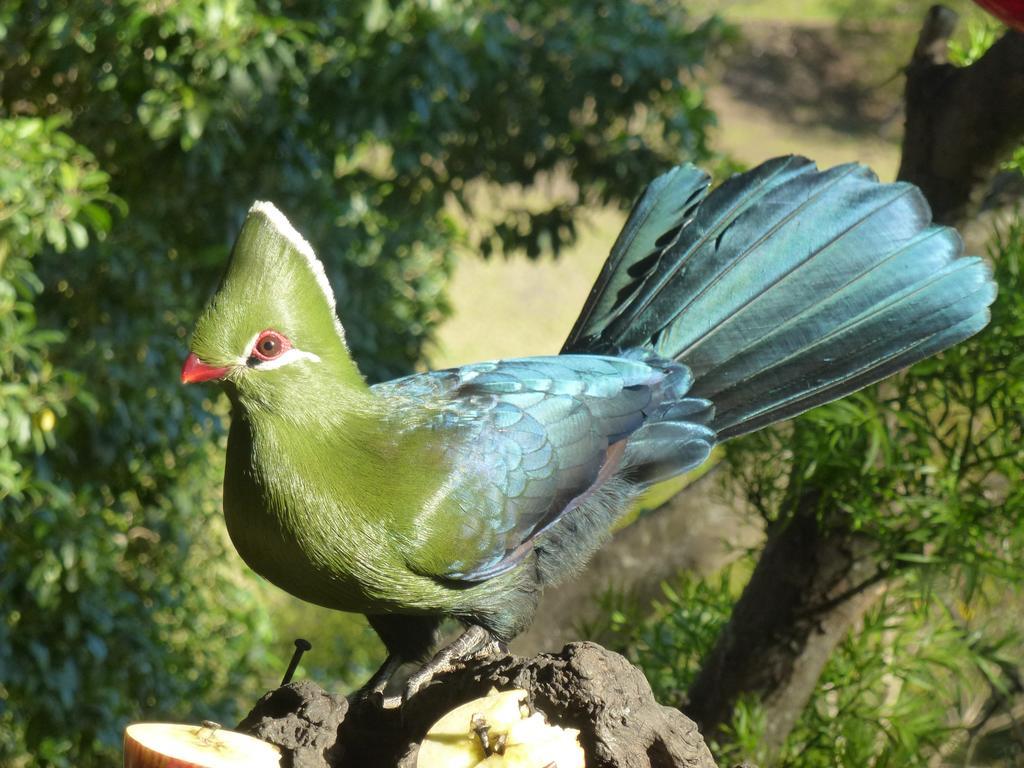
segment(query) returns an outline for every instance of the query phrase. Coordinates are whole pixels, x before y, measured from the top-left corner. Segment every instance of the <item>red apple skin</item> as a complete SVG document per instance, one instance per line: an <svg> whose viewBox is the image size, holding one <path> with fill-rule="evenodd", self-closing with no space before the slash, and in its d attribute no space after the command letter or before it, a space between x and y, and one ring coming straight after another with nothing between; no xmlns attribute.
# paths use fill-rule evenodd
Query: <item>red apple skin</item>
<svg viewBox="0 0 1024 768"><path fill-rule="evenodd" d="M1020 31L1024 31L1024 0L975 0L976 3L998 18L1009 26Z"/></svg>
<svg viewBox="0 0 1024 768"><path fill-rule="evenodd" d="M223 729L208 731L202 727L184 724L152 723L138 723L126 727L123 740L123 768L211 768L215 766L250 764L254 768L267 768L279 766L279 754L274 746L253 737ZM195 743L197 739L201 740L205 731L208 736L216 732L221 740L228 738L234 744L221 743L216 750L227 750L228 759L224 753L216 751L197 758L200 762L165 754L161 749ZM156 729L161 733L160 746L150 746L153 734L151 729ZM149 734L149 738L141 732L129 733L139 725ZM248 763L239 762L243 757Z"/></svg>
<svg viewBox="0 0 1024 768"><path fill-rule="evenodd" d="M158 753L148 748L129 736L126 731L123 742L124 768L204 768L195 763L181 760Z"/></svg>

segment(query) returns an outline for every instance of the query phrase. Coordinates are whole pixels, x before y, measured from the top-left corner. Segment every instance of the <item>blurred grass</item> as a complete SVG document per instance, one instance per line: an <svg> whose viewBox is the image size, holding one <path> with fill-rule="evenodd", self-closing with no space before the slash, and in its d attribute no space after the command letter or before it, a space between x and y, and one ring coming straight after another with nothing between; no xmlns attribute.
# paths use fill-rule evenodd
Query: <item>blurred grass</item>
<svg viewBox="0 0 1024 768"><path fill-rule="evenodd" d="M625 213L612 209L591 211L581 228L577 242L557 259L547 256L531 261L519 255L507 258L497 255L486 261L473 254L461 254L450 288L454 313L439 329L436 343L429 354L432 367L448 367L482 360L558 353L592 285L625 218Z"/></svg>
<svg viewBox="0 0 1024 768"><path fill-rule="evenodd" d="M804 155L813 159L823 168L854 161L869 165L883 181L895 179L899 164L900 152L898 144L878 136L867 138L849 135L825 126L812 127L796 126L774 123L766 119L761 111L738 100L728 92L714 91L710 100L722 126L715 131L716 148L747 166L752 166L770 157L789 154Z"/></svg>
<svg viewBox="0 0 1024 768"><path fill-rule="evenodd" d="M686 3L687 12L697 17L717 14L737 23L766 21L805 24L826 23L911 24L916 32L922 21L925 12L935 0L694 0ZM956 11L966 21L986 18L986 13L968 0L945 0L944 4Z"/></svg>
<svg viewBox="0 0 1024 768"><path fill-rule="evenodd" d="M698 0L686 4L691 15L702 16L716 13L736 22L764 20L807 23L813 21L834 21L838 16L836 4L830 0Z"/></svg>

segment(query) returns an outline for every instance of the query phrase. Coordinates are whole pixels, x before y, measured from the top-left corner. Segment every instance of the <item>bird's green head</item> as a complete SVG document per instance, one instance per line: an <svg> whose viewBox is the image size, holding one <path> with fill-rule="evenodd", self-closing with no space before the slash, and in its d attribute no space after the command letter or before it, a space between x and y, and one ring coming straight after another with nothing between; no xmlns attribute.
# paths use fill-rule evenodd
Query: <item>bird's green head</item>
<svg viewBox="0 0 1024 768"><path fill-rule="evenodd" d="M324 386L364 386L348 350L335 308L335 300L323 267L308 244L277 208L267 202L257 202L250 210L233 249L224 277L197 323L181 376L183 383L224 380L230 393L250 407L271 409L321 395Z"/></svg>

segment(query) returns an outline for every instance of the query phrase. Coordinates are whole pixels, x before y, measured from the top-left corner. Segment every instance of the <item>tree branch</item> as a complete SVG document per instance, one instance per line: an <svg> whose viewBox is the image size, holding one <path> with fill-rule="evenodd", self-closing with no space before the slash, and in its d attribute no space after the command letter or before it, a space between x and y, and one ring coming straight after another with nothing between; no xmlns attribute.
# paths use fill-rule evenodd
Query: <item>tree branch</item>
<svg viewBox="0 0 1024 768"><path fill-rule="evenodd" d="M948 63L948 42L957 21L956 13L942 6L933 6L927 16L909 66L905 93L907 114L899 177L920 187L929 201L936 221L949 224L961 224L975 211L998 167L1024 139L1024 32L1009 30L979 59L968 67L957 67Z"/></svg>

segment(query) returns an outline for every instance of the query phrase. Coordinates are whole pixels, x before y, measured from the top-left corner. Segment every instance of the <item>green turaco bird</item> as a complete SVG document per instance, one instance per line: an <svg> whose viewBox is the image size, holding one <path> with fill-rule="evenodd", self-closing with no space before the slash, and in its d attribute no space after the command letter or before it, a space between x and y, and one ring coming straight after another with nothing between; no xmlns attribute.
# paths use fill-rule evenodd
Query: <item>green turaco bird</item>
<svg viewBox="0 0 1024 768"><path fill-rule="evenodd" d="M364 613L387 646L389 657L363 690L381 695L402 662L430 660L406 683L405 698L450 664L508 641L529 623L542 590L580 569L638 493L651 484L698 466L716 444L847 394L967 338L985 326L996 289L982 260L963 257L961 240L953 230L931 225L929 209L919 190L908 184L882 184L864 167L849 164L821 172L807 159L783 156L729 180L709 194L709 177L691 165L679 166L652 182L635 205L560 355L484 362L368 386L351 357L324 269L309 245L271 203L255 203L245 222L220 285L197 324L182 374L183 382L221 381L233 408L224 485L224 510L231 539L244 560L258 573L300 599L335 609ZM466 632L431 658L440 622L450 616L463 623Z"/></svg>

